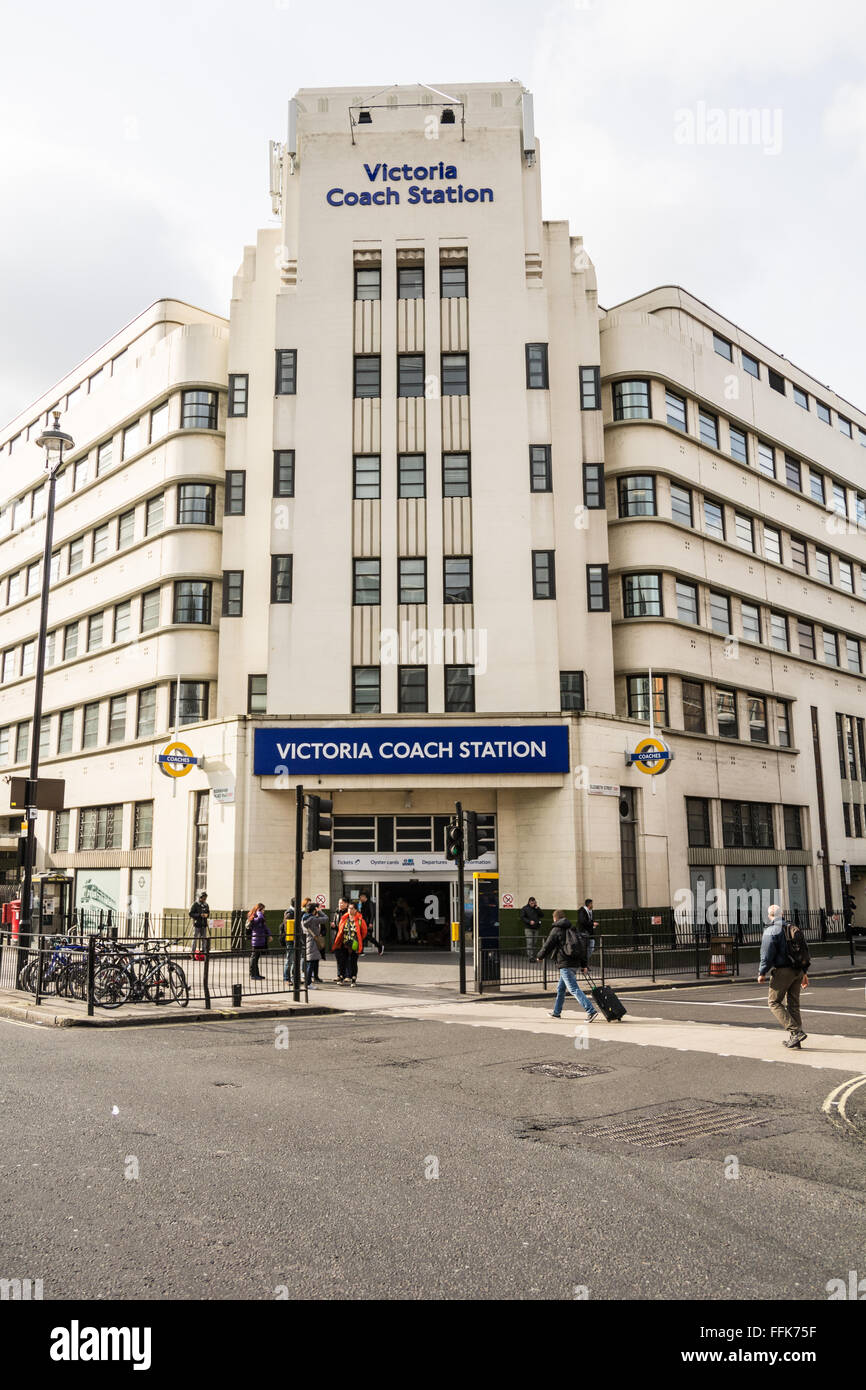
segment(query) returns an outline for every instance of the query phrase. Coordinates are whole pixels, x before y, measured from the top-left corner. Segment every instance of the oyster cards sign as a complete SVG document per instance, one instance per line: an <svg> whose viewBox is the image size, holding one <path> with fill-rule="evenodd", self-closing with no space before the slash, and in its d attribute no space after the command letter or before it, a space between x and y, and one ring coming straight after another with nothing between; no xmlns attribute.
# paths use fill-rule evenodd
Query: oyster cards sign
<svg viewBox="0 0 866 1390"><path fill-rule="evenodd" d="M469 773L563 773L569 770L568 729L564 726L401 726L360 730L340 728L265 728L255 730L254 775L368 775L420 773L456 776Z"/></svg>

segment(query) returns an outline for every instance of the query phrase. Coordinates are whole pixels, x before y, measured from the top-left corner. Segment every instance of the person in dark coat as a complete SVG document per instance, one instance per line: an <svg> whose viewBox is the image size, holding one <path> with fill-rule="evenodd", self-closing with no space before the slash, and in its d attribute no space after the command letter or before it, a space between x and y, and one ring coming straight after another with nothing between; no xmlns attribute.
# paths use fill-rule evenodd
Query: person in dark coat
<svg viewBox="0 0 866 1390"><path fill-rule="evenodd" d="M525 905L521 910L521 919L524 925L527 960L536 959L537 951L538 936L544 912L538 906L535 897L530 897Z"/></svg>
<svg viewBox="0 0 866 1390"><path fill-rule="evenodd" d="M560 1019L565 1000L566 992L570 992L585 1010L588 1023L598 1018L598 1011L582 992L578 984L577 969L586 970L586 937L580 934L583 959L570 955L566 948L566 933L574 928L562 910L556 910L553 914L553 926L538 956L539 961L551 955L560 972L558 988L551 1017Z"/></svg>
<svg viewBox="0 0 866 1390"><path fill-rule="evenodd" d="M384 952L384 947L376 934L377 904L363 890L359 895L359 910L367 926L368 932L366 940L376 948L380 957Z"/></svg>
<svg viewBox="0 0 866 1390"><path fill-rule="evenodd" d="M270 932L266 925L264 913L265 909L263 903L259 903L248 913L246 932L251 938L250 979L264 979L259 970L259 962L261 954L267 950Z"/></svg>
<svg viewBox="0 0 866 1390"><path fill-rule="evenodd" d="M588 952L588 963L591 958L596 945L595 930L597 924L594 920L593 900L588 898L578 911L577 918L577 929L588 937L589 941Z"/></svg>

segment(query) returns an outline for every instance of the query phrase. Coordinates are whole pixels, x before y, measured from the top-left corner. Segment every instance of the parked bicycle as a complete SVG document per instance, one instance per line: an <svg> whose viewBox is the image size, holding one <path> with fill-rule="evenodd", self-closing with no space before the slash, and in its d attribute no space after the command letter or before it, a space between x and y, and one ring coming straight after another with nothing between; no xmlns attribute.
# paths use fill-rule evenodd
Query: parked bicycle
<svg viewBox="0 0 866 1390"><path fill-rule="evenodd" d="M43 963L42 978L42 988L45 993L55 992L59 995L80 999L86 998L87 982L87 950L73 938L64 936L55 939L50 948L51 954ZM36 994L39 963L39 955L35 952L22 966L18 979L18 987Z"/></svg>
<svg viewBox="0 0 866 1390"><path fill-rule="evenodd" d="M128 1002L148 1002L156 1004L170 1000L185 1008L189 1001L189 988L183 968L171 958L167 950L156 943L147 943L140 951L116 948L101 958L94 974L94 1002L104 1008L115 1009Z"/></svg>

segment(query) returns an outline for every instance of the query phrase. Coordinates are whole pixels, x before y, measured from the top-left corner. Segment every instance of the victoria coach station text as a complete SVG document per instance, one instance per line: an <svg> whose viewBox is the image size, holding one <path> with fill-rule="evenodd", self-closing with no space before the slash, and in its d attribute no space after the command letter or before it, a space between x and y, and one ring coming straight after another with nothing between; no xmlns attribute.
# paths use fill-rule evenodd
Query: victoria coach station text
<svg viewBox="0 0 866 1390"><path fill-rule="evenodd" d="M370 183L388 185L374 189L348 190L338 187L330 188L325 195L327 203L333 206L365 206L401 204L401 191L392 186L398 182L407 186L404 190L407 204L433 203L437 204L456 203L494 202L494 194L491 188L468 187L454 181L458 179L457 166L440 163L429 166L415 166L407 164L390 166L384 163L372 165L364 163L363 167Z"/></svg>

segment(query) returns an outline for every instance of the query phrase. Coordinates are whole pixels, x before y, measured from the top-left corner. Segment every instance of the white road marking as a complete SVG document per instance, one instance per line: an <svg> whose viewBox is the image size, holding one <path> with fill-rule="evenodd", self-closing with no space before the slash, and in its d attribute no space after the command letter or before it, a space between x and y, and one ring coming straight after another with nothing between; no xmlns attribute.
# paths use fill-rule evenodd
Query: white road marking
<svg viewBox="0 0 866 1390"><path fill-rule="evenodd" d="M847 1103L850 1098L861 1086L866 1085L866 1075L861 1075L844 1082L829 1093L822 1106L822 1111L829 1114L834 1110L849 1126L854 1127L846 1112Z"/></svg>
<svg viewBox="0 0 866 1390"><path fill-rule="evenodd" d="M722 1002L718 1001L676 1000L665 1000L665 1005L675 1003L692 1006L726 1008L730 1007L749 1008L767 1010L767 1004L755 1002L749 1003ZM802 1013L822 1014L857 1019L866 1017L866 1013L856 1013L852 1011L836 1011L825 1009L807 1007L800 1009ZM633 1000L639 1001L639 997L633 997Z"/></svg>

